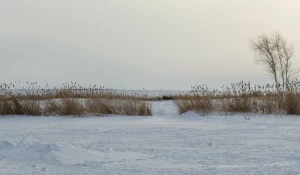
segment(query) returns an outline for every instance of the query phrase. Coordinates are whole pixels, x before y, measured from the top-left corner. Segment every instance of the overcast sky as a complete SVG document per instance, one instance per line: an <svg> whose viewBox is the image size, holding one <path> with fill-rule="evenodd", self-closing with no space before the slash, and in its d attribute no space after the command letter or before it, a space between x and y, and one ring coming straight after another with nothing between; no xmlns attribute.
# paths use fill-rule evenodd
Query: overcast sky
<svg viewBox="0 0 300 175"><path fill-rule="evenodd" d="M0 82L27 81L37 81L41 84L48 83L55 86L66 82L75 81L84 85L93 84L102 85L109 88L134 89L189 89L190 85L201 84L206 84L212 87L216 87L241 80L250 81L254 83L263 83L273 80L268 78L262 66L257 65L254 61L255 57L249 48L250 39L260 34L279 31L289 42L293 43L295 51L294 62L296 67L300 68L300 0L294 0L83 0L0 0Z"/></svg>

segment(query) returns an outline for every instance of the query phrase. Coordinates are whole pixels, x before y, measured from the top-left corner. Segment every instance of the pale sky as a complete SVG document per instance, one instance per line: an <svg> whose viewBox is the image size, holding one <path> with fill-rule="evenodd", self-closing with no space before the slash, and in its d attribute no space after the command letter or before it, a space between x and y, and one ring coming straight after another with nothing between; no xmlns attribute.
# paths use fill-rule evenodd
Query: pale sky
<svg viewBox="0 0 300 175"><path fill-rule="evenodd" d="M295 51L294 59L295 67L300 69L300 0L295 0L0 0L0 82L27 81L36 81L40 84L48 83L56 86L66 82L75 81L80 84L86 85L93 84L100 85L110 88L133 89L189 89L191 85L206 84L212 87L217 87L242 80L262 84L270 81L262 66L257 65L254 61L255 57L249 48L250 40L263 33L270 33L278 31L291 43L293 43Z"/></svg>

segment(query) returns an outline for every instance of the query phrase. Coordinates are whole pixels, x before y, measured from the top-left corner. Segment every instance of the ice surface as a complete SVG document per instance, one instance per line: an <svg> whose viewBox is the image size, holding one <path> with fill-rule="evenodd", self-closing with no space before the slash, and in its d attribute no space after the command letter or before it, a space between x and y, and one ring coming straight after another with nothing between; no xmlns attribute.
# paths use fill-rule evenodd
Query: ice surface
<svg viewBox="0 0 300 175"><path fill-rule="evenodd" d="M178 116L176 107L171 100L163 102L154 102L153 107L153 117L132 116L117 116L80 118L76 117L0 117L0 175L18 174L22 175L33 174L86 174L90 175L107 174L169 174L173 175L194 174L300 174L300 116L278 116L270 115L262 116L250 115L250 120L246 119L246 115L208 116L200 116L193 112L189 112Z"/></svg>

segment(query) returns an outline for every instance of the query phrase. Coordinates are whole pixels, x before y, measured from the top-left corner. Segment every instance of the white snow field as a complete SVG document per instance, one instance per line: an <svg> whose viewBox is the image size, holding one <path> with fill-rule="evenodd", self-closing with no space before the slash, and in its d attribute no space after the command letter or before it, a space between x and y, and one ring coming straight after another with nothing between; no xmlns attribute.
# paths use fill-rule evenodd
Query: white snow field
<svg viewBox="0 0 300 175"><path fill-rule="evenodd" d="M68 117L0 117L0 175L27 175L32 174L59 175L63 174L75 175L79 174L94 175L109 175L126 174L130 175L139 174L144 175L161 174L180 175L187 174L191 175L200 174L281 174L300 174L300 117L294 116L250 116L250 120L246 120L244 115L223 116L219 115L205 116L200 116L192 112L181 115L177 114L176 107L171 100L163 102L154 102L153 107L154 116L150 117L133 116L85 117L87 118Z"/></svg>

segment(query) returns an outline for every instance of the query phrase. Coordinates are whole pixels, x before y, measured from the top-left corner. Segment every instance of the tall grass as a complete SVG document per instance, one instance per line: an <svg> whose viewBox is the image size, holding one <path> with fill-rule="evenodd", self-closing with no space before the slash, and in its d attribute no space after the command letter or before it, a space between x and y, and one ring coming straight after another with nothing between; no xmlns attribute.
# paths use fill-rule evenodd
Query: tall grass
<svg viewBox="0 0 300 175"><path fill-rule="evenodd" d="M250 83L241 82L227 86L223 86L219 89L210 89L205 86L193 86L191 92L183 95L178 96L175 101L179 108L179 113L183 113L187 111L195 111L202 114L217 113L227 113L231 114L240 113L249 113L272 114L279 114L300 115L300 82L296 80L287 85L288 88L284 91L280 89L284 89L280 86L278 91L276 87L273 85L268 84L263 86L255 85L252 87Z"/></svg>
<svg viewBox="0 0 300 175"><path fill-rule="evenodd" d="M21 101L17 98L13 96L9 98L0 98L0 115L27 115L38 116L42 114L42 112L40 104L38 100L23 100Z"/></svg>
<svg viewBox="0 0 300 175"><path fill-rule="evenodd" d="M78 99L70 98L62 98L64 99L54 100L56 99L48 100L45 102L44 115L58 115L62 116L75 115L82 116L85 114L85 110L83 106Z"/></svg>
<svg viewBox="0 0 300 175"><path fill-rule="evenodd" d="M156 100L174 100L178 107L179 113L183 113L192 110L204 115L212 113L223 113L227 114L244 113L277 114L300 115L300 82L296 80L287 84L285 90L281 86L278 88L273 85L269 84L263 86L253 85L247 82L241 82L227 86L223 86L218 89L211 89L204 85L198 86L193 86L189 93L162 97L146 97L148 96L129 93L119 93L113 90L108 90L101 87L92 86L85 88L75 83L66 83L60 88L50 88L47 86L43 88L35 83L27 83L29 87L18 87L14 84L4 84L0 85L0 115L18 115L47 116L58 115L62 116L71 115L80 116L95 115L99 116L111 114L124 115L139 115L143 116L152 115L151 108L151 101Z"/></svg>
<svg viewBox="0 0 300 175"><path fill-rule="evenodd" d="M88 112L91 113L100 115L107 114L113 114L124 115L137 116L135 115L142 116L147 116L152 115L151 108L151 104L152 103L134 99L128 99L125 101L121 99L105 99L93 98L95 99L90 99L86 100L86 107Z"/></svg>
<svg viewBox="0 0 300 175"><path fill-rule="evenodd" d="M112 90L107 90L102 87L90 86L89 88L85 88L73 82L72 83L63 85L60 89L55 88L49 88L48 85L44 88L37 85L37 83L27 83L28 87L16 88L15 84L4 84L0 85L0 115L24 115L39 116L43 115L46 116L57 115L62 116L73 115L77 116L98 115L114 114L123 115L152 115L151 110L151 105L147 96L145 96L134 94L118 93Z"/></svg>
<svg viewBox="0 0 300 175"><path fill-rule="evenodd" d="M205 86L197 86L199 87L194 87L190 94L178 96L175 101L178 107L179 113L181 114L190 110L195 111L204 115L206 115L214 111L213 99L212 97L214 92L213 92Z"/></svg>

